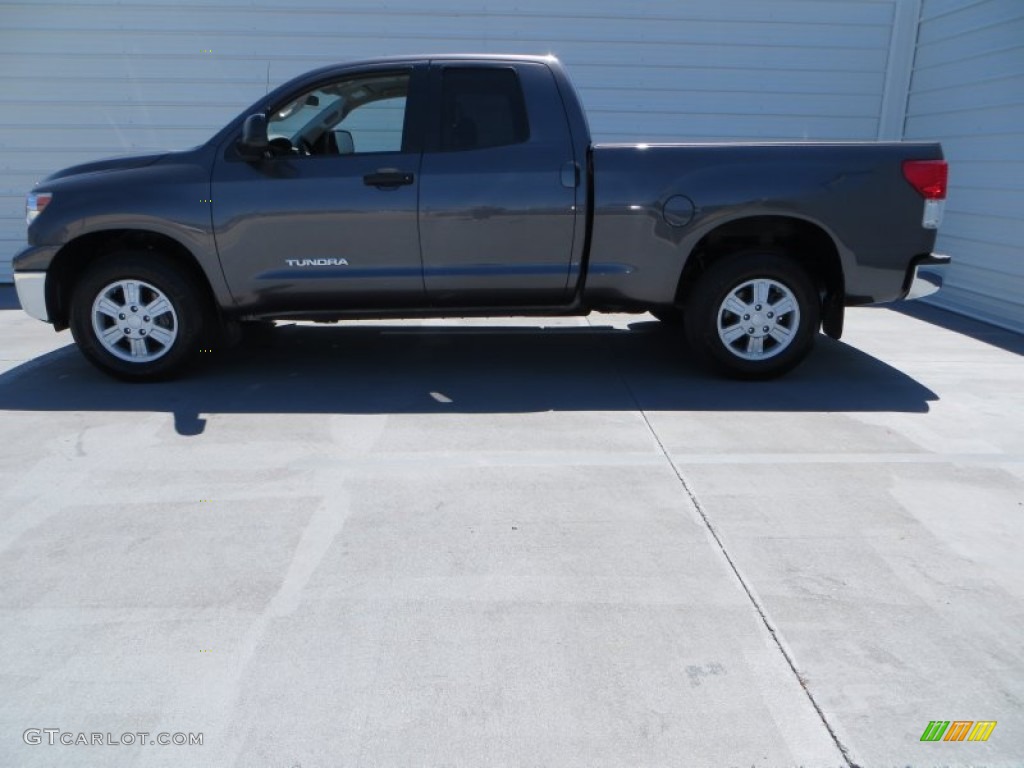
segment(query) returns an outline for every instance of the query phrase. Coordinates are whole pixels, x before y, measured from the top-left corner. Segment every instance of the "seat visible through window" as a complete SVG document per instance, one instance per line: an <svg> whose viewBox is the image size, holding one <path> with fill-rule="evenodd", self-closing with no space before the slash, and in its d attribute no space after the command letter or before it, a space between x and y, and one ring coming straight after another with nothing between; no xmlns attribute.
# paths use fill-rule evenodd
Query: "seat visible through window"
<svg viewBox="0 0 1024 768"><path fill-rule="evenodd" d="M471 68L453 67L445 70L443 77L441 151L461 151L496 147L520 143L527 140L529 133L525 104L516 73L511 68Z"/></svg>

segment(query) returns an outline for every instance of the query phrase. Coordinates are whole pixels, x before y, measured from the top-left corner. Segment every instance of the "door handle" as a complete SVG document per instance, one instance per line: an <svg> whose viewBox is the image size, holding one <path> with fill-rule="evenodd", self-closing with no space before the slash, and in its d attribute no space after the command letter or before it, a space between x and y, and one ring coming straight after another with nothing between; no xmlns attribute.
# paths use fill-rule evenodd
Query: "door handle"
<svg viewBox="0 0 1024 768"><path fill-rule="evenodd" d="M396 169L381 169L375 172L363 176L364 185L382 188L391 188L406 185L412 185L415 176L411 173L403 172Z"/></svg>

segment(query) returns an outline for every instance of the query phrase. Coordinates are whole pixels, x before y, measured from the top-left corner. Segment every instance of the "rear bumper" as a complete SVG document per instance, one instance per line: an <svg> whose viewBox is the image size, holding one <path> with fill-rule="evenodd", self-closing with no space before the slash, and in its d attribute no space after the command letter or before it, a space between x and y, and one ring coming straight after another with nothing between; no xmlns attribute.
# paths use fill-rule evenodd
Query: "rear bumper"
<svg viewBox="0 0 1024 768"><path fill-rule="evenodd" d="M14 272L16 290L22 309L33 318L46 322L50 322L46 302L46 272Z"/></svg>
<svg viewBox="0 0 1024 768"><path fill-rule="evenodd" d="M951 257L937 254L930 254L922 257L915 259L908 270L904 286L904 299L911 300L921 298L934 294L941 289L946 273L951 262Z"/></svg>

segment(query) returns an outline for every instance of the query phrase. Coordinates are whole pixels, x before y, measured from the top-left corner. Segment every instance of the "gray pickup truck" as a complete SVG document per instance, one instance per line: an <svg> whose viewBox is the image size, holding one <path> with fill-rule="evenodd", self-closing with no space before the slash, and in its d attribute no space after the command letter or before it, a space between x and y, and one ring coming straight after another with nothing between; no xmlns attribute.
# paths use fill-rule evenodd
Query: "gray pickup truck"
<svg viewBox="0 0 1024 768"><path fill-rule="evenodd" d="M594 144L578 97L562 66L552 57L455 55L391 58L326 67L300 76L269 93L199 147L187 151L103 160L59 171L38 184L27 200L28 247L14 257L15 283L24 311L62 331L69 326L84 356L107 373L131 380L166 379L196 359L199 350L236 339L246 321L466 315L580 315L595 311L648 312L679 327L694 354L734 377L765 378L782 374L804 359L819 331L839 339L846 306L894 301L935 291L948 258L932 253L946 192L947 167L938 144L886 143L708 144Z"/></svg>

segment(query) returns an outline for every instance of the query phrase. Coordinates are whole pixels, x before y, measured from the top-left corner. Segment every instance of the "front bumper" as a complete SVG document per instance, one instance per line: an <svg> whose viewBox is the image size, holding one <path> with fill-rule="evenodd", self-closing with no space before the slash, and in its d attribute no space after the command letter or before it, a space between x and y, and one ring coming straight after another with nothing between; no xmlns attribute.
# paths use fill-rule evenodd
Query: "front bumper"
<svg viewBox="0 0 1024 768"><path fill-rule="evenodd" d="M908 271L905 283L905 299L910 300L922 298L933 294L940 290L943 284L945 275L951 262L951 257L937 254L930 254L914 260Z"/></svg>
<svg viewBox="0 0 1024 768"><path fill-rule="evenodd" d="M50 322L47 309L46 298L46 272L15 272L14 276L16 289L19 301L23 310L33 318L46 322Z"/></svg>

